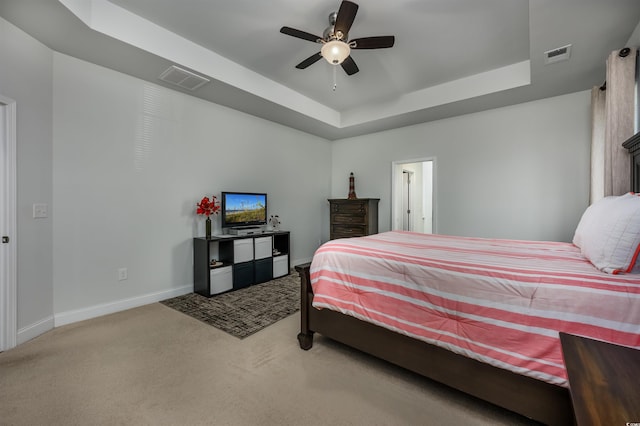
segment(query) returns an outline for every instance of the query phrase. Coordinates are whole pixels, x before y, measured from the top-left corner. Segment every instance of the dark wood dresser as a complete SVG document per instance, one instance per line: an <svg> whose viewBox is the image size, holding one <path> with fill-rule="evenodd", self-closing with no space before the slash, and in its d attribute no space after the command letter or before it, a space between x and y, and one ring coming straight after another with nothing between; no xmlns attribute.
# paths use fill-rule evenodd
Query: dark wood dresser
<svg viewBox="0 0 640 426"><path fill-rule="evenodd" d="M359 199L329 199L330 207L330 239L332 239L364 236L378 233L378 207L379 199L375 198L363 198Z"/></svg>

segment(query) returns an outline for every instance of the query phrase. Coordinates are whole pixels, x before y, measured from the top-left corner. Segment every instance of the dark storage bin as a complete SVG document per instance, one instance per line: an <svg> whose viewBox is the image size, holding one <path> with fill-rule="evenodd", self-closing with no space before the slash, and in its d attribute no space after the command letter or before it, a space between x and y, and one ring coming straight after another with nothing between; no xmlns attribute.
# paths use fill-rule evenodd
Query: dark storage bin
<svg viewBox="0 0 640 426"><path fill-rule="evenodd" d="M268 281L273 278L273 264L272 257L258 260L255 261L255 284L260 283Z"/></svg>
<svg viewBox="0 0 640 426"><path fill-rule="evenodd" d="M233 286L234 290L237 289L247 287L254 284L254 262L246 262L244 263L240 263L233 265Z"/></svg>

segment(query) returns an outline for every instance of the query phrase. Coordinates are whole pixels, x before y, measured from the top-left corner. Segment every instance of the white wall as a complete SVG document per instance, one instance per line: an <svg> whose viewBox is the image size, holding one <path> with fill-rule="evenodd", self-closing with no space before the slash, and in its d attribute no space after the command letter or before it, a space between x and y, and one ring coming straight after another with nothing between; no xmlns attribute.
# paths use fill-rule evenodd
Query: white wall
<svg viewBox="0 0 640 426"><path fill-rule="evenodd" d="M0 17L0 94L16 101L17 109L17 228L17 302L18 344L53 327L52 280L52 218L32 219L32 204L37 203L52 205L52 167L51 162L52 146L52 53L49 49Z"/></svg>
<svg viewBox="0 0 640 426"><path fill-rule="evenodd" d="M61 54L54 53L54 142L53 165L54 187L54 308L58 325L110 310L113 304L120 306L150 300L149 295L167 296L176 291L192 291L192 236L204 236L204 219L195 215L195 204L205 195L219 195L221 191L252 191L268 193L269 214L279 214L283 229L291 231L292 264L310 260L322 232L322 200L329 195L330 145L328 141L174 91ZM117 281L117 268L128 268L128 281Z"/></svg>
<svg viewBox="0 0 640 426"><path fill-rule="evenodd" d="M390 230L391 162L409 159L435 157L437 166L434 172L435 233L484 237L542 240L570 241L578 221L588 202L590 142L590 93L587 91L358 137L336 141L332 147L332 197L345 196L349 172L354 172L358 197L380 197L380 231Z"/></svg>

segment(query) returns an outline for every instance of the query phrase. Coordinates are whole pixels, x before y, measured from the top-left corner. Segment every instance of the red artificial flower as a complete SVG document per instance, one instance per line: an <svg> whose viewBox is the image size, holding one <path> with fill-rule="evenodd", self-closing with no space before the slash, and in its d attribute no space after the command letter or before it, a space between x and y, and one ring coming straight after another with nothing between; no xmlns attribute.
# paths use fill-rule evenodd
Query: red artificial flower
<svg viewBox="0 0 640 426"><path fill-rule="evenodd" d="M217 200L216 196L212 196L211 200L206 196L197 204L197 208L196 213L200 215L206 215L207 217L213 214L218 214L219 210L220 210L220 206Z"/></svg>

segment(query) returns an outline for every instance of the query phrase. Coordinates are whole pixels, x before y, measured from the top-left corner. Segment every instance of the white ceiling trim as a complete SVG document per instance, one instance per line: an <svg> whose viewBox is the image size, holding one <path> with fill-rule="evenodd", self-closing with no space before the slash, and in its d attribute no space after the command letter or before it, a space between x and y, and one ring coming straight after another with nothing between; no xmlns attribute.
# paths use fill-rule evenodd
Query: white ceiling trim
<svg viewBox="0 0 640 426"><path fill-rule="evenodd" d="M328 107L285 86L237 64L216 53L161 27L106 0L58 0L90 28L94 30L228 84L337 128L344 128L433 107L530 84L531 80L530 60L524 61L475 75L405 94L398 99L351 109L341 112Z"/></svg>
<svg viewBox="0 0 640 426"><path fill-rule="evenodd" d="M289 88L237 64L223 57L118 6L106 0L58 0L90 28L94 30L149 52L213 78L326 123L339 128L340 118L339 113ZM157 70L159 75L164 70Z"/></svg>
<svg viewBox="0 0 640 426"><path fill-rule="evenodd" d="M437 106L531 84L531 64L528 60L489 71L427 88L404 95L396 101L383 103L350 110L342 114L342 126L347 127L418 110Z"/></svg>

